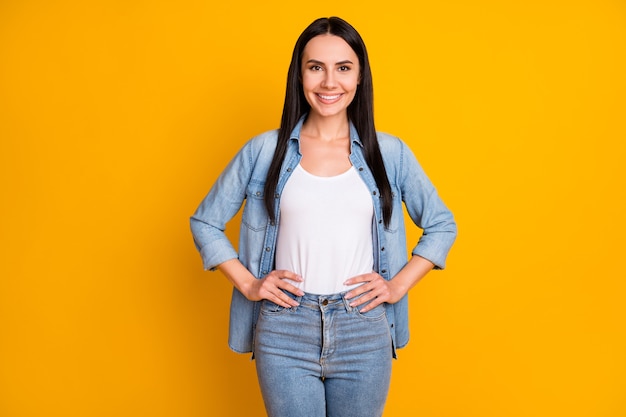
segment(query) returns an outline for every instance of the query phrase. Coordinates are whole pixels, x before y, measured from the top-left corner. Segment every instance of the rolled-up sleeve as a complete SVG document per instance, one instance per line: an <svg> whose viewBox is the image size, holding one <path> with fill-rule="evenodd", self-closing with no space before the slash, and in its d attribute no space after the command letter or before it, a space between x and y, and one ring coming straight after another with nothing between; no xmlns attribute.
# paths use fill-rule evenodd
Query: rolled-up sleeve
<svg viewBox="0 0 626 417"><path fill-rule="evenodd" d="M190 224L195 244L202 258L204 269L209 270L214 270L216 266L228 260L239 257L237 252L225 234L226 225L240 209L246 197L246 190L251 174L251 146L248 142L230 162L218 178L191 218Z"/></svg>
<svg viewBox="0 0 626 417"><path fill-rule="evenodd" d="M438 194L434 186L425 173L412 152L406 144L402 143L401 157L400 180L402 195L408 213L415 224L424 231L417 244L412 250L412 254L425 258L434 264L436 269L444 269L447 256L457 236L457 226L452 213L446 206Z"/></svg>

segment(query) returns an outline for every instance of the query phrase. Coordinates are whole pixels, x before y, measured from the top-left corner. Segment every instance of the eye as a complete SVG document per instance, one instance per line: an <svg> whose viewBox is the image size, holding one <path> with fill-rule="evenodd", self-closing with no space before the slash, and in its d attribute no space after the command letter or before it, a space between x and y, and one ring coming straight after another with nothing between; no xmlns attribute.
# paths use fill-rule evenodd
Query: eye
<svg viewBox="0 0 626 417"><path fill-rule="evenodd" d="M343 72L351 70L351 67L345 65L341 65L343 66L338 67L338 70L341 72Z"/></svg>
<svg viewBox="0 0 626 417"><path fill-rule="evenodd" d="M324 69L319 65L312 65L309 69L312 71L320 71Z"/></svg>

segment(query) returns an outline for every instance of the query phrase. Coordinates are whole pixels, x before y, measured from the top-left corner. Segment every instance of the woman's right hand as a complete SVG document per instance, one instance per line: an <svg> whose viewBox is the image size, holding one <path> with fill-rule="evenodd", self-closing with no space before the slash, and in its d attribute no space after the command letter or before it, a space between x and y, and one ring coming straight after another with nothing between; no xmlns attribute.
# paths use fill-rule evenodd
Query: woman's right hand
<svg viewBox="0 0 626 417"><path fill-rule="evenodd" d="M295 307L299 305L297 301L289 297L284 291L291 293L297 296L303 296L304 292L287 281L303 282L303 278L293 272L285 270L274 270L261 279L254 279L254 281L249 281L249 285L244 294L250 301L258 301L266 299L276 304L286 308Z"/></svg>
<svg viewBox="0 0 626 417"><path fill-rule="evenodd" d="M284 291L291 293L297 296L301 296L305 293L287 281L303 282L303 278L297 274L293 272L285 270L274 270L261 279L256 279L238 259L230 259L217 266L219 269L248 300L253 301L259 301L265 299L272 301L276 304L286 308L298 306L300 304L288 296Z"/></svg>

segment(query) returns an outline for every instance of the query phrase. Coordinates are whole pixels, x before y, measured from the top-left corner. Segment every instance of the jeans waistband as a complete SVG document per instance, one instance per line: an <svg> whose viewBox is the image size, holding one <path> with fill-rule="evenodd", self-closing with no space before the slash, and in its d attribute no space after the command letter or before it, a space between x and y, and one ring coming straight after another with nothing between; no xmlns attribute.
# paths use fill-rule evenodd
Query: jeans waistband
<svg viewBox="0 0 626 417"><path fill-rule="evenodd" d="M341 292L343 293L321 295L317 294L306 293L302 296L291 296L301 304L298 308L308 308L317 310L344 309L351 312L354 308L349 306L349 302L345 297L346 292Z"/></svg>

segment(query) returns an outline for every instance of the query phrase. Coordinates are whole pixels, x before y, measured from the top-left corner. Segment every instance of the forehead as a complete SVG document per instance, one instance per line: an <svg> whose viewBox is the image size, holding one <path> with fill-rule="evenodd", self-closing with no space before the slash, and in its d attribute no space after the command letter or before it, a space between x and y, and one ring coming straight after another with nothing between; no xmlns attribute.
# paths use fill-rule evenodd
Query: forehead
<svg viewBox="0 0 626 417"><path fill-rule="evenodd" d="M357 63L358 59L354 51L344 39L338 36L327 34L323 35L319 35L311 39L306 45L303 52L303 62L313 59L322 62L329 62L333 63L348 60Z"/></svg>

